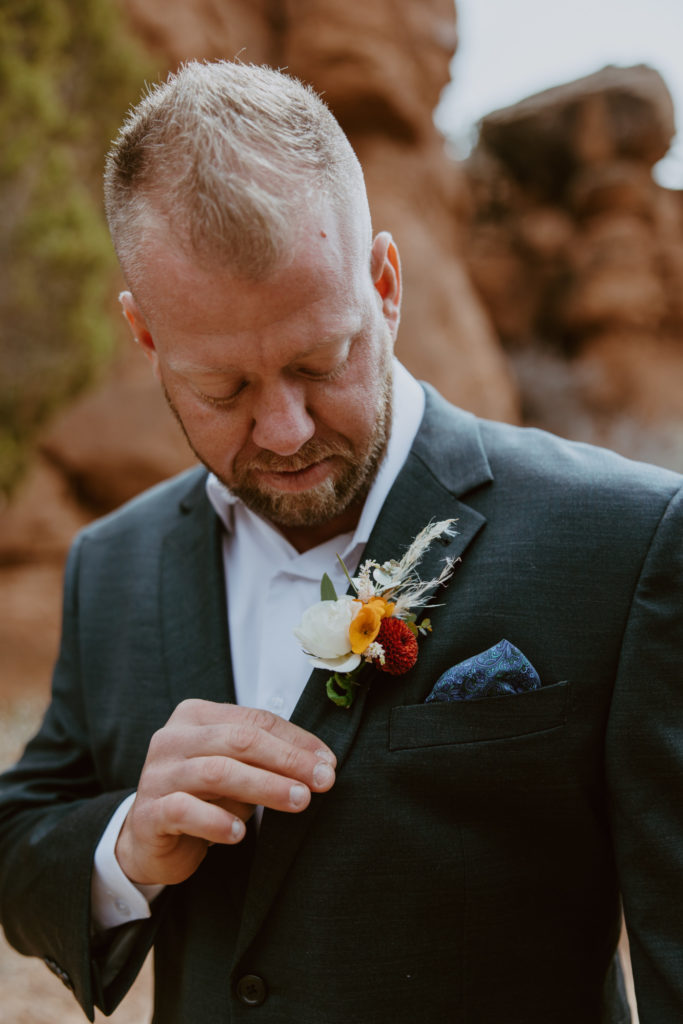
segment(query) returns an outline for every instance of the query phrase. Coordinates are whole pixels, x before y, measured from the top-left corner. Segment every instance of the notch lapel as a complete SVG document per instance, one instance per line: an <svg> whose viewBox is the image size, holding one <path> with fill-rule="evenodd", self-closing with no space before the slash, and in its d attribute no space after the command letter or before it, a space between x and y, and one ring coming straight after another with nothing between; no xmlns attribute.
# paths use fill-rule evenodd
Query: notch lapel
<svg viewBox="0 0 683 1024"><path fill-rule="evenodd" d="M194 697L217 702L235 701L229 646L220 523L204 492L205 473L200 481L180 507L181 520L163 541L159 578L159 601L165 673L169 688L169 702L172 710L185 698Z"/></svg>
<svg viewBox="0 0 683 1024"><path fill-rule="evenodd" d="M457 534L445 546L436 541L421 562L421 576L437 575L445 557L459 558L486 522L483 516L455 497L493 480L474 416L452 407L428 386L425 416L411 451L386 500L361 559L371 558L380 562L401 556L419 531L430 521L454 518ZM326 795L314 795L308 808L298 815L265 810L249 880L235 956L235 965L239 962L258 932L299 848L311 826ZM361 723L368 690L367 683L375 670L367 665L353 704L349 710L337 707L326 697L325 684L329 671L314 669L291 717L292 721L316 735L336 753L340 771Z"/></svg>

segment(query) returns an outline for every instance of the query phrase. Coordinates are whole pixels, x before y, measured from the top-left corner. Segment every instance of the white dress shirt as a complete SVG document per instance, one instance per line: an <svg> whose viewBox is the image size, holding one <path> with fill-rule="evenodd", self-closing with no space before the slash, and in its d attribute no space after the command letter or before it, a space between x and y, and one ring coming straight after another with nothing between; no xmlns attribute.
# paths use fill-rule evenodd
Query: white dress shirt
<svg viewBox="0 0 683 1024"><path fill-rule="evenodd" d="M348 587L337 553L353 575L385 500L411 448L424 412L424 392L403 366L394 359L391 433L387 449L354 531L340 535L308 551L299 553L274 526L250 510L211 473L207 480L207 495L225 528L223 536L223 553L233 676L237 703L269 710L289 719L310 676L311 666L292 634L306 608L320 600L320 580L326 572L341 595ZM119 866L114 853L117 838L135 794L130 795L115 812L96 849L91 908L94 928L101 930L150 915L149 902L164 886L137 886L129 881Z"/></svg>

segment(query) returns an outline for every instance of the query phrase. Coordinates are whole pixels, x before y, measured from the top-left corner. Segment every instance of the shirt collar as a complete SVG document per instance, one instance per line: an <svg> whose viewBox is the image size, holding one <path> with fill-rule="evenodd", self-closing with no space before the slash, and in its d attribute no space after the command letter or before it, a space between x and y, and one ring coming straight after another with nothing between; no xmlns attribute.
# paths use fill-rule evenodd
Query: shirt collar
<svg viewBox="0 0 683 1024"><path fill-rule="evenodd" d="M386 498L410 451L424 413L425 398L423 389L397 359L393 360L392 417L391 431L386 451L365 502L359 521L347 550L363 545L367 542ZM207 496L228 533L234 532L234 506L241 505L244 512L251 516L256 515L244 507L242 502L213 473L209 473L206 484ZM269 528L280 535L276 528L266 524Z"/></svg>

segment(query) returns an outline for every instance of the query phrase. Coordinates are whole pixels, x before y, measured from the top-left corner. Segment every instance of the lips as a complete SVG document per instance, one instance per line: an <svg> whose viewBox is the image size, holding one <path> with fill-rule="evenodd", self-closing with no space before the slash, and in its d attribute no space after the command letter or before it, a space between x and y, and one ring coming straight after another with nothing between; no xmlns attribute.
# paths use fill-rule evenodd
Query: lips
<svg viewBox="0 0 683 1024"><path fill-rule="evenodd" d="M292 492L305 490L316 486L326 480L330 472L331 458L324 458L301 468L283 469L256 468L252 470L252 476L257 479L259 483L273 489Z"/></svg>

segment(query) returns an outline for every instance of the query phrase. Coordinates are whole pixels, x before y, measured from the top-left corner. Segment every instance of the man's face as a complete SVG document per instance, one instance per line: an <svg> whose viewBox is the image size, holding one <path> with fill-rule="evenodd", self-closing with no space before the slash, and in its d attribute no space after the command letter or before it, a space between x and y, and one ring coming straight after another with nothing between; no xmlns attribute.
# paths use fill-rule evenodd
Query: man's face
<svg viewBox="0 0 683 1024"><path fill-rule="evenodd" d="M386 446L390 423L391 355L397 327L400 292L398 260L389 236L381 235L374 241L371 261L353 232L342 230L330 211L313 219L287 266L261 282L241 280L225 269L203 269L179 254L159 235L145 247L143 270L135 284L139 307L129 294L123 297L124 308L136 336L152 360L170 404L198 458L247 505L287 531L315 528L316 542L352 525Z"/></svg>

